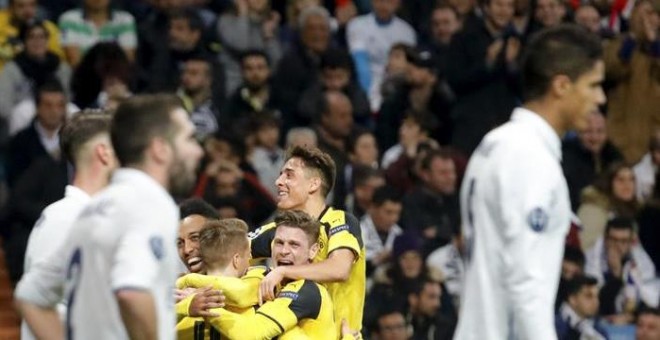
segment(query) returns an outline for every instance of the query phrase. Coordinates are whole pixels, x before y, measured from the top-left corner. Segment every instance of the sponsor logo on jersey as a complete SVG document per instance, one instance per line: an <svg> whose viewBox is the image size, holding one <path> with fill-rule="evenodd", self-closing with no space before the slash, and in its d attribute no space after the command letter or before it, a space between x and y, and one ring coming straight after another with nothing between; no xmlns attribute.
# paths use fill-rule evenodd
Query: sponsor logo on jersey
<svg viewBox="0 0 660 340"><path fill-rule="evenodd" d="M152 236L149 241L150 247L154 256L159 260L163 258L164 252L163 241L161 237L159 236Z"/></svg>
<svg viewBox="0 0 660 340"><path fill-rule="evenodd" d="M532 230L536 232L541 232L545 230L549 221L549 217L547 213L544 209L538 207L531 210L528 216L528 222Z"/></svg>

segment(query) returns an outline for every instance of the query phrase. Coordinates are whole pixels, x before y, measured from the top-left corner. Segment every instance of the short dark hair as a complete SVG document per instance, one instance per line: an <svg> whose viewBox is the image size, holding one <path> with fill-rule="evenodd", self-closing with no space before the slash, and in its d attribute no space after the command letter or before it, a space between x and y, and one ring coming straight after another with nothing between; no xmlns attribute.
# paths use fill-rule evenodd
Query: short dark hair
<svg viewBox="0 0 660 340"><path fill-rule="evenodd" d="M243 68L244 61L248 58L255 57L259 57L263 58L266 62L267 65L270 66L270 59L266 53L266 52L260 49L250 49L240 54L239 59L241 68Z"/></svg>
<svg viewBox="0 0 660 340"><path fill-rule="evenodd" d="M171 142L178 128L172 119L172 114L175 109L182 108L181 100L174 95L159 94L151 95L137 95L124 100L119 106L113 118L111 129L111 139L117 158L122 166L136 165L144 161L144 153L154 137L162 137Z"/></svg>
<svg viewBox="0 0 660 340"><path fill-rule="evenodd" d="M607 222L605 230L605 237L609 236L609 231L613 229L618 230L629 230L633 232L635 228L635 219L628 217L619 216L611 219Z"/></svg>
<svg viewBox="0 0 660 340"><path fill-rule="evenodd" d="M573 81L592 69L597 61L602 59L603 51L602 45L597 37L583 28L574 24L563 24L556 27L545 29L533 35L525 50L521 68L522 72L523 90L524 99L528 101L543 97L547 92L554 77L558 75L566 75Z"/></svg>
<svg viewBox="0 0 660 340"><path fill-rule="evenodd" d="M579 293L584 287L588 287L597 285L598 281L594 278L589 276L582 275L578 275L567 282L567 286L566 297L567 300L572 296Z"/></svg>
<svg viewBox="0 0 660 340"><path fill-rule="evenodd" d="M638 316L638 317L644 315L653 315L657 317L660 317L660 310L659 308L655 308L644 306L642 306L639 311Z"/></svg>
<svg viewBox="0 0 660 340"><path fill-rule="evenodd" d="M19 38L21 42L25 43L27 39L28 35L33 29L37 28L41 28L45 33L46 34L46 38L49 38L50 34L50 33L47 28L44 21L40 20L35 20L37 21L33 21L22 24L19 29Z"/></svg>
<svg viewBox="0 0 660 340"><path fill-rule="evenodd" d="M437 158L445 160L450 160L455 163L453 156L451 152L447 150L442 149L440 150L431 150L422 158L420 166L422 170L429 170L433 161Z"/></svg>
<svg viewBox="0 0 660 340"><path fill-rule="evenodd" d="M421 131L428 133L435 129L438 124L437 118L430 112L425 110L422 111L409 109L405 113L404 117L404 121L408 120L413 122L419 125Z"/></svg>
<svg viewBox="0 0 660 340"><path fill-rule="evenodd" d="M334 186L336 178L336 166L335 162L330 155L322 151L318 147L295 146L287 152L286 160L293 158L298 158L302 160L304 167L309 169L318 173L322 181L322 185L321 192L324 197L328 195L332 190Z"/></svg>
<svg viewBox="0 0 660 340"><path fill-rule="evenodd" d="M437 278L432 276L433 275L422 275L419 279L415 280L415 281L411 286L409 292L409 294L413 294L419 296L423 291L427 284L437 284L441 286L443 286L442 285L441 281Z"/></svg>
<svg viewBox="0 0 660 340"><path fill-rule="evenodd" d="M41 95L44 93L58 93L67 94L63 86L60 81L56 78L52 77L48 77L44 82L40 84L36 84L36 87L34 87L34 96L35 106L39 105L41 101Z"/></svg>
<svg viewBox="0 0 660 340"><path fill-rule="evenodd" d="M385 202L389 201L395 203L402 203L402 195L396 190L388 186L383 186L376 189L373 194L372 202L374 206L382 206Z"/></svg>
<svg viewBox="0 0 660 340"><path fill-rule="evenodd" d="M282 211L277 213L274 220L277 228L282 226L301 229L306 234L311 245L318 242L318 239L320 235L320 222L305 212L298 210L290 210L288 211Z"/></svg>
<svg viewBox="0 0 660 340"><path fill-rule="evenodd" d="M207 219L219 219L220 217L216 209L207 202L201 198L196 197L190 198L183 201L179 204L180 218L183 219L192 215L199 215Z"/></svg>
<svg viewBox="0 0 660 340"><path fill-rule="evenodd" d="M219 220L210 220L205 223L199 235L200 251L200 255L207 268L212 265L217 266L224 266L228 265L231 258L234 253L244 250L249 246L249 242L247 238L248 228L247 224L242 220L234 218Z"/></svg>
<svg viewBox="0 0 660 340"><path fill-rule="evenodd" d="M363 165L357 165L353 167L353 187L364 185L368 182L369 179L376 177L380 178L385 179L385 176L382 170L373 168L369 166Z"/></svg>
<svg viewBox="0 0 660 340"><path fill-rule="evenodd" d="M362 136L367 135L372 135L375 139L375 135L369 130L364 128L358 127L356 127L352 133L349 136L347 140L347 149L348 153L354 154L357 143Z"/></svg>
<svg viewBox="0 0 660 340"><path fill-rule="evenodd" d="M81 157L80 153L85 144L95 137L101 134L109 134L110 130L111 115L107 111L90 109L86 109L77 113L72 119L66 122L60 131L60 148L65 159L75 165L79 161Z"/></svg>
<svg viewBox="0 0 660 340"><path fill-rule="evenodd" d="M354 66L353 61L350 55L344 49L336 48L331 48L324 52L321 57L320 68L323 69L343 69L347 70L351 74L353 74Z"/></svg>
<svg viewBox="0 0 660 340"><path fill-rule="evenodd" d="M189 7L185 7L187 8L176 9L170 12L169 17L169 22L172 22L174 20L186 20L190 29L194 31L198 31L202 32L204 29L204 24L203 20L198 12L195 8Z"/></svg>
<svg viewBox="0 0 660 340"><path fill-rule="evenodd" d="M566 261L574 263L578 265L582 268L584 268L585 262L585 256L581 249L577 247L570 246L566 246L565 248L563 260Z"/></svg>

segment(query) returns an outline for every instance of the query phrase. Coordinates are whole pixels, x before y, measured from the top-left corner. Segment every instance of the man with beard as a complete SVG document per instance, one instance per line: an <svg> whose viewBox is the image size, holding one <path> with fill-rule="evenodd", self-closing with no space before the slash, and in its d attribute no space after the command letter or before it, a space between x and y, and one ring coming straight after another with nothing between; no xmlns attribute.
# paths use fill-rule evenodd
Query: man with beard
<svg viewBox="0 0 660 340"><path fill-rule="evenodd" d="M218 130L218 122L219 112L212 99L213 71L213 64L206 58L201 56L192 57L184 62L179 87L177 94L182 100L187 111L190 113L191 119L196 128L196 134L201 141Z"/></svg>
<svg viewBox="0 0 660 340"><path fill-rule="evenodd" d="M114 339L121 338L144 339L175 339L174 297L171 292L171 284L177 278L175 237L179 219L176 205L171 196L188 193L194 183L197 164L203 153L194 138L194 128L177 97L164 95L133 96L120 105L113 119L111 130L111 140L121 168L115 172L108 187L93 198L78 218L66 243L49 261L34 265L34 279L27 278L17 289L17 298L22 307L42 312L43 316L36 319L32 329L36 334L43 329L55 335L64 334L53 308L62 296L62 288L66 288L65 294L68 304L66 334L68 338L81 338Z"/></svg>

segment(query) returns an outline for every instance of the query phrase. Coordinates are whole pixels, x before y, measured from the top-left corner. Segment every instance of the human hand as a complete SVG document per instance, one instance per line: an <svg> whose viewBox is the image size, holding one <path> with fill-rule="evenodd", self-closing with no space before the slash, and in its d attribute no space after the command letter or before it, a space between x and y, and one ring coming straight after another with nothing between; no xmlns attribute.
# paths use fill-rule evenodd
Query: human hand
<svg viewBox="0 0 660 340"><path fill-rule="evenodd" d="M521 49L521 43L519 39L517 38L511 37L507 39L506 45L506 49L505 58L507 63L511 63L515 61L519 54Z"/></svg>
<svg viewBox="0 0 660 340"><path fill-rule="evenodd" d="M374 257L373 262L377 265L385 262L389 259L391 255L391 251L387 250L383 250Z"/></svg>
<svg viewBox="0 0 660 340"><path fill-rule="evenodd" d="M221 291L213 289L213 287L209 286L197 290L190 304L189 311L189 316L194 317L216 317L220 315L208 311L211 309L224 307L224 302L225 298Z"/></svg>
<svg viewBox="0 0 660 340"><path fill-rule="evenodd" d="M501 39L496 39L496 40L492 42L489 46L487 50L486 57L486 62L489 66L493 66L497 60L497 58L501 52L504 46L504 41Z"/></svg>
<svg viewBox="0 0 660 340"><path fill-rule="evenodd" d="M267 301L275 300L275 288L281 283L284 278L283 267L276 267L266 275L261 282L259 289L259 293L258 300L260 306Z"/></svg>
<svg viewBox="0 0 660 340"><path fill-rule="evenodd" d="M610 272L614 277L618 278L622 278L622 273L623 263L622 265L623 254L615 247L610 247L606 249L607 255L607 260Z"/></svg>
<svg viewBox="0 0 660 340"><path fill-rule="evenodd" d="M279 13L273 10L263 23L262 28L263 34L266 39L270 39L274 37L276 31L279 26L281 19L281 17Z"/></svg>
<svg viewBox="0 0 660 340"><path fill-rule="evenodd" d="M183 300L196 291L196 289L194 288L185 288L183 289L175 289L175 293L174 295L175 299L175 303L177 303Z"/></svg>
<svg viewBox="0 0 660 340"><path fill-rule="evenodd" d="M657 31L658 29L657 24L654 24L653 20L650 15L643 15L642 18L642 23L645 35L646 40L650 42L652 42L656 40L657 36Z"/></svg>
<svg viewBox="0 0 660 340"><path fill-rule="evenodd" d="M345 337L351 336L355 339L361 339L361 335L359 331L357 330L352 330L345 319L342 319L341 324L341 332L342 338L347 338Z"/></svg>
<svg viewBox="0 0 660 340"><path fill-rule="evenodd" d="M434 239L437 235L437 230L435 226L429 226L423 230L423 236L428 239Z"/></svg>

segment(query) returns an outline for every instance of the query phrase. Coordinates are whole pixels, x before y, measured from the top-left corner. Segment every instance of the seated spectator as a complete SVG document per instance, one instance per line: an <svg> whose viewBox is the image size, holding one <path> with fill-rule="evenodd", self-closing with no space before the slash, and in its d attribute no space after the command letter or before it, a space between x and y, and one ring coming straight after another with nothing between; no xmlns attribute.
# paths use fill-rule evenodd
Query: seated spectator
<svg viewBox="0 0 660 340"><path fill-rule="evenodd" d="M642 304L656 308L660 299L660 283L656 275L655 267L648 255L639 244L635 244L634 231L634 220L627 218L616 218L609 221L604 234L586 254L586 265L585 272L597 279L600 287L600 315L604 315L612 324L627 324L633 321L634 314Z"/></svg>
<svg viewBox="0 0 660 340"><path fill-rule="evenodd" d="M426 265L431 268L436 270L442 275L444 285L446 292L451 298L452 303L458 311L460 307L460 298L461 292L464 286L465 264L466 258L464 240L460 231L452 236L452 241L446 245L437 249L430 253L426 260Z"/></svg>
<svg viewBox="0 0 660 340"><path fill-rule="evenodd" d="M406 317L409 321L413 329L413 334L412 339L436 340L449 339L453 336L457 321L454 315L446 315L441 312L441 300L443 293L441 282L437 278L427 277L415 282L412 291L408 293L408 309Z"/></svg>
<svg viewBox="0 0 660 340"><path fill-rule="evenodd" d="M132 15L124 11L111 9L109 0L82 0L82 7L69 10L61 15L58 22L58 26L62 32L62 44L68 63L73 66L77 66L90 48L100 42L116 42L123 50L129 61L134 62L137 45L137 35L135 21Z"/></svg>
<svg viewBox="0 0 660 340"><path fill-rule="evenodd" d="M400 194L388 187L382 186L374 191L371 205L366 213L360 221L360 227L362 231L362 238L365 245L367 265L367 277L370 277L376 267L382 264L390 261L391 254L394 241L403 231L397 224L401 214L402 207Z"/></svg>
<svg viewBox="0 0 660 340"><path fill-rule="evenodd" d="M269 191L274 201L277 196L277 189L275 183L284 164L285 160L285 151L279 146L278 142L280 138L280 122L273 115L266 112L256 116L251 125L251 129L255 135L255 146L250 156L249 160L256 172L261 185Z"/></svg>
<svg viewBox="0 0 660 340"><path fill-rule="evenodd" d="M592 277L584 276L576 276L568 282L568 286L567 295L555 319L555 323L557 334L559 340L580 339L584 339L603 340L607 339L607 334L598 318L599 302L599 292L598 281Z"/></svg>
<svg viewBox="0 0 660 340"><path fill-rule="evenodd" d="M395 15L400 6L401 0L371 0L372 12L352 19L347 25L347 41L349 49L356 63L357 73L360 84L367 93L370 101L372 111L378 111L382 102L380 91L387 59L387 53L394 44L399 43L416 44L416 33L410 25Z"/></svg>
<svg viewBox="0 0 660 340"><path fill-rule="evenodd" d="M360 218L364 216L371 205L373 198L374 191L386 184L384 174L380 170L365 166L357 166L353 169L352 176L352 181L353 183L351 192L346 196L345 210L351 213L358 218Z"/></svg>
<svg viewBox="0 0 660 340"><path fill-rule="evenodd" d="M300 115L300 121L306 121L310 122L315 119L316 111L316 104L325 91L339 91L344 93L350 100L353 107L353 113L355 122L364 127L370 128L372 124L371 110L366 95L356 82L354 72L353 62L349 54L341 49L333 48L328 50L321 56L320 73L320 80L305 91L300 99L298 111Z"/></svg>
<svg viewBox="0 0 660 340"><path fill-rule="evenodd" d="M585 256L581 249L567 245L564 247L564 255L562 260L560 281L558 287L557 297L555 301L555 311L559 311L561 305L567 297L569 287L569 283L573 278L584 275Z"/></svg>
<svg viewBox="0 0 660 340"><path fill-rule="evenodd" d="M655 185L651 196L645 203L642 209L639 213L637 217L639 239L642 246L647 252L651 258L656 268L660 267L660 241L660 228L658 228L658 221L660 221L660 185ZM656 183L660 183L660 172L656 172Z"/></svg>
<svg viewBox="0 0 660 340"><path fill-rule="evenodd" d="M38 12L38 0L9 0L6 8L0 9L0 70L19 53L24 49L24 41L19 38L20 28L25 25L39 21ZM46 29L48 33L47 38L47 44L49 52L53 53L61 59L65 56L60 44L60 34L59 30L55 24L48 20L44 20L43 25Z"/></svg>
<svg viewBox="0 0 660 340"><path fill-rule="evenodd" d="M353 190L354 184L354 172L356 167L364 166L378 169L378 164L379 154L374 135L368 130L357 128L348 137L347 142L348 162L343 169L338 169L336 185L343 185L343 190L341 192L344 197L343 203L348 202L348 197Z"/></svg>
<svg viewBox="0 0 660 340"><path fill-rule="evenodd" d="M208 136L219 130L218 124L219 112L212 99L213 77L213 64L206 58L200 56L198 57L192 57L184 62L183 71L181 75L180 85L177 94L182 101L186 109L189 113L192 121L196 128L195 132L199 141L203 140Z"/></svg>
<svg viewBox="0 0 660 340"><path fill-rule="evenodd" d="M96 45L90 49L80 62L73 74L71 82L71 89L73 101L76 105L82 109L87 108L109 108L122 99L131 95L130 87L132 74L131 69L131 65L123 51L119 46L112 42L104 42Z"/></svg>
<svg viewBox="0 0 660 340"><path fill-rule="evenodd" d="M576 211L580 204L580 195L583 189L588 186L593 184L597 177L614 162L623 160L623 156L619 151L608 139L605 116L598 112L594 112L589 117L587 127L582 131L578 131L578 138L564 140L562 144L562 165L569 189L570 197L572 205L572 209Z"/></svg>
<svg viewBox="0 0 660 340"><path fill-rule="evenodd" d="M606 78L612 87L607 96L608 131L614 145L619 148L628 162L635 164L641 159L648 149L648 142L655 129L660 118L660 113L656 108L660 107L660 77L654 71L660 57L660 50L656 47L658 43L657 36L660 25L658 18L660 11L655 2L648 0L637 0L634 4L630 20L630 31L620 35L605 46L604 54Z"/></svg>
<svg viewBox="0 0 660 340"><path fill-rule="evenodd" d="M305 127L297 127L289 130L286 136L286 149L298 146L317 147L317 137L316 133L313 129Z"/></svg>
<svg viewBox="0 0 660 340"><path fill-rule="evenodd" d="M657 308L648 308L642 310L639 314L637 318L636 336L635 340L653 340L660 339L660 310Z"/></svg>
<svg viewBox="0 0 660 340"><path fill-rule="evenodd" d="M404 197L403 204L404 208L401 223L404 229L412 232L416 232L424 238L424 255L436 249L449 243L459 228L459 206L456 192L457 178L455 163L450 153L445 151L431 151L421 160L420 173L422 182L412 190Z"/></svg>
<svg viewBox="0 0 660 340"><path fill-rule="evenodd" d="M22 101L33 96L34 89L49 79L54 78L67 88L71 77L71 70L66 63L60 61L59 57L48 50L47 41L49 33L44 22L35 22L22 26L18 37L24 46L23 51L17 54L13 60L6 64L0 72L0 117L9 119L13 109Z"/></svg>
<svg viewBox="0 0 660 340"><path fill-rule="evenodd" d="M649 141L649 147L648 151L640 161L634 166L633 170L635 174L636 182L636 187L637 197L640 202L643 202L650 198L655 184L655 179L660 163L660 129L657 129L651 137Z"/></svg>
<svg viewBox="0 0 660 340"><path fill-rule="evenodd" d="M218 20L217 34L223 47L220 53L219 58L225 67L226 77L226 90L228 95L234 92L241 84L241 57L245 52L256 49L263 50L273 65L277 64L282 55L282 49L278 37L278 30L281 18L277 12L271 10L270 0L239 0L234 2L234 8L221 15Z"/></svg>
<svg viewBox="0 0 660 340"><path fill-rule="evenodd" d="M371 331L371 339L386 340L409 340L411 335L410 326L402 312L391 306L379 311Z"/></svg>
<svg viewBox="0 0 660 340"><path fill-rule="evenodd" d="M608 220L612 217L619 216L633 218L637 213L640 206L636 198L635 191L635 178L631 167L621 162L611 164L592 186L587 187L582 191L581 202L577 214L582 224L582 229L579 234L580 242L582 249L586 251L593 246L598 238L602 236Z"/></svg>

